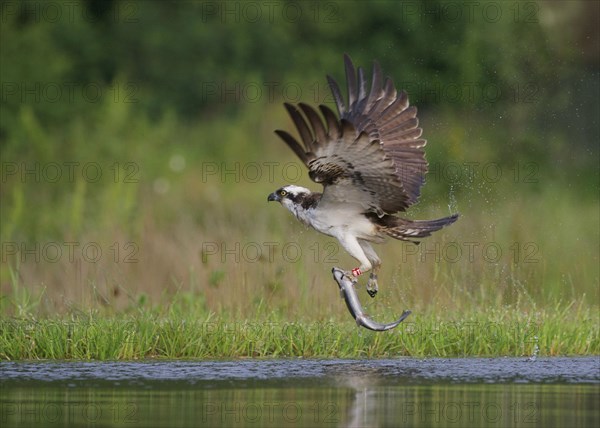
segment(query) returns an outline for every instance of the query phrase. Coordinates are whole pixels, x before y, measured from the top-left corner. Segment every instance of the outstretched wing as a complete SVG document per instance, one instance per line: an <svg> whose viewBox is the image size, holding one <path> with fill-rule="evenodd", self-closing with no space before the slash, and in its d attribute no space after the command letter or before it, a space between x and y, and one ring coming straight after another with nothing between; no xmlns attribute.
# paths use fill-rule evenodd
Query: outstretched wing
<svg viewBox="0 0 600 428"><path fill-rule="evenodd" d="M299 103L299 109L291 104L284 104L296 126L301 139L301 143L285 131L279 130L275 131L305 163L309 170L309 175L312 180L325 186L322 202L342 202L360 204L368 211L372 211L381 216L385 213L397 212L399 207L405 207L408 199L401 182L395 174L396 169L391 158L385 153L379 140L373 139L365 132L358 132L352 123L344 119L338 120L332 110L323 105L319 106L325 122L313 108L303 103Z"/></svg>
<svg viewBox="0 0 600 428"><path fill-rule="evenodd" d="M372 91L367 95L364 89L365 83L362 71L359 67L358 82L350 58L345 56L349 93L348 108L344 105L337 84L328 77L340 114L341 120L325 105L318 106L324 119L310 106L300 103L298 108L290 104L284 104L299 133L301 143L285 131L275 131L308 167L311 179L325 186L322 202L343 202L361 204L366 210L375 212L380 216L404 210L417 201L427 166L422 148L425 144L425 140L419 140L422 131L417 127L416 110L408 107L408 100L404 92L398 96L390 80L386 79L385 90L381 84L381 73L379 66L375 64Z"/></svg>
<svg viewBox="0 0 600 428"><path fill-rule="evenodd" d="M409 105L408 97L405 91L397 92L391 79L387 76L384 81L379 63L374 62L371 89L367 92L367 84L362 67L356 69L348 55L344 55L345 68L349 101L345 104L338 85L334 79L327 77L340 117L351 122L359 132L365 132L373 139L377 139L381 142L383 150L392 161L395 167L395 174L402 183L407 196L405 203L409 206L418 201L421 187L424 183L428 165L423 148L426 144L426 140L420 138L422 134L422 129L418 127L417 108ZM398 211L404 210L405 206L399 206Z"/></svg>

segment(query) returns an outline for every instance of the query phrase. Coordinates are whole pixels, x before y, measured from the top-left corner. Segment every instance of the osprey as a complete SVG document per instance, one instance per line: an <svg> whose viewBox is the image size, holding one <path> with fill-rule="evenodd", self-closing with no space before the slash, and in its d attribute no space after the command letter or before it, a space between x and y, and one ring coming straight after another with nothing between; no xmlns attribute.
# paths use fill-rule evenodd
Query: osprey
<svg viewBox="0 0 600 428"><path fill-rule="evenodd" d="M405 219L394 215L405 210L417 202L428 166L423 148L427 141L421 138L422 129L418 127L417 110L414 106L410 107L406 91L397 92L391 79L387 77L383 81L380 66L374 61L371 89L367 91L363 68L355 68L349 56L344 55L348 97L346 105L337 82L328 75L327 79L340 117L325 105L318 106L322 117L309 105L302 103L295 106L288 103L284 104L300 136L300 142L286 131L276 130L277 135L286 143L308 168L310 178L324 187L322 193L313 192L308 189L293 185L284 186L269 195L267 201L278 201L302 223L337 239L345 250L359 262L359 266L344 274L355 283L357 277L366 272L371 271L366 287L370 296L374 297L378 290L377 275L382 263L370 243L381 243L387 237L414 242L456 221L458 214L436 220L418 221Z"/></svg>

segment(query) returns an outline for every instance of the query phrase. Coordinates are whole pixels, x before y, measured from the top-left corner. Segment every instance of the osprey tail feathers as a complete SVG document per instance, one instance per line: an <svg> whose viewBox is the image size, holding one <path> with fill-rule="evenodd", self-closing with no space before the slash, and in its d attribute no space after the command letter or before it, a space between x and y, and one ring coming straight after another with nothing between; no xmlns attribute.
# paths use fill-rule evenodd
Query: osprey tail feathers
<svg viewBox="0 0 600 428"><path fill-rule="evenodd" d="M418 241L413 241L414 238L423 238L431 235L431 233L455 222L459 215L455 214L451 216L435 220L427 220L423 221L415 220L410 220L392 216L388 216L384 217L385 221L380 224L380 231L391 237L396 239L418 243Z"/></svg>

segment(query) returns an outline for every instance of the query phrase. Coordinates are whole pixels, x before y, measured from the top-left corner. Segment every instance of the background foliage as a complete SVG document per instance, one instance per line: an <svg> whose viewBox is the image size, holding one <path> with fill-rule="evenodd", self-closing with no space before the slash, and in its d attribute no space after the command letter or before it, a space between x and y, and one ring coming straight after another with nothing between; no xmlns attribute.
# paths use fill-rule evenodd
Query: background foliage
<svg viewBox="0 0 600 428"><path fill-rule="evenodd" d="M598 210L599 70L598 3L585 1L551 2L478 2L468 7L459 2L376 1L372 2L188 2L122 1L32 2L2 1L1 50L2 96L0 130L2 163L1 204L1 278L3 314L43 314L84 310L123 311L178 305L178 310L255 316L260 311L294 317L346 319L347 314L329 274L331 266L354 264L333 240L305 230L277 206L265 204L267 194L289 181L315 188L294 157L271 131L292 126L281 105L283 101L332 104L324 78L327 73L344 83L342 55L345 51L369 72L374 59L419 108L431 170L421 201L408 215L428 219L458 211L463 215L457 224L416 247L393 241L380 248L384 264L380 297L368 305L372 314L392 314L405 307L450 313L501 305L532 313L540 308L569 307L575 302L597 309L599 298L599 214ZM83 252L100 248L100 255Z"/></svg>

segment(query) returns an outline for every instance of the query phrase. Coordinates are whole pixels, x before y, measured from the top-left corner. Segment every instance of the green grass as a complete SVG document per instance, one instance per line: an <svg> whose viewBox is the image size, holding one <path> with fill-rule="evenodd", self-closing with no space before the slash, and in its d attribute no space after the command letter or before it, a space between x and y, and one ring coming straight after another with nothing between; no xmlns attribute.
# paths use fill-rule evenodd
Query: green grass
<svg viewBox="0 0 600 428"><path fill-rule="evenodd" d="M0 358L6 360L42 359L111 360L128 360L154 358L190 358L209 359L254 357L371 358L406 356L422 357L521 356L591 355L600 353L599 323L598 314L578 307L561 307L552 310L527 314L515 312L512 307L465 314L414 314L396 329L385 333L376 333L358 328L350 318L318 321L303 320L297 321L272 314L251 319L239 319L223 314L210 314L199 316L171 314L167 316L147 312L118 316L80 315L68 318L20 319L3 319L0 323Z"/></svg>

